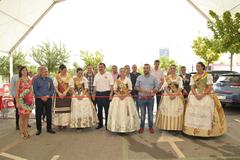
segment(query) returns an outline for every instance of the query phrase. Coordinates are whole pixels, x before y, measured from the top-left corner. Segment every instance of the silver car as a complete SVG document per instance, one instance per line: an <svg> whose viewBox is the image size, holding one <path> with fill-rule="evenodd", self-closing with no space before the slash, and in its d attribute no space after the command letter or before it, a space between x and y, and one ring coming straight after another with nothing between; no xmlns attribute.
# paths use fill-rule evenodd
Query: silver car
<svg viewBox="0 0 240 160"><path fill-rule="evenodd" d="M240 104L240 73L237 73L233 74L224 74L219 77L217 81L214 85L214 90L217 94L218 98L221 102L224 105L228 103L233 104Z"/></svg>

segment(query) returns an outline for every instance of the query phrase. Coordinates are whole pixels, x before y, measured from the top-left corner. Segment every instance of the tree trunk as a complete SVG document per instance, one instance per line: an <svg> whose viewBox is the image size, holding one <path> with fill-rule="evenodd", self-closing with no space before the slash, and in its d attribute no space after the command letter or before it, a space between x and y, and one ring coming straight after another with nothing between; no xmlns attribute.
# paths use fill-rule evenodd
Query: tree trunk
<svg viewBox="0 0 240 160"><path fill-rule="evenodd" d="M14 53L8 53L10 54L9 57L9 67L10 65L9 72L10 72L9 77L9 83L13 75L13 55L12 54Z"/></svg>
<svg viewBox="0 0 240 160"><path fill-rule="evenodd" d="M209 71L210 71L210 65L209 67L210 63L211 62L206 62L206 70Z"/></svg>
<svg viewBox="0 0 240 160"><path fill-rule="evenodd" d="M233 53L230 53L230 71L232 71L233 65Z"/></svg>

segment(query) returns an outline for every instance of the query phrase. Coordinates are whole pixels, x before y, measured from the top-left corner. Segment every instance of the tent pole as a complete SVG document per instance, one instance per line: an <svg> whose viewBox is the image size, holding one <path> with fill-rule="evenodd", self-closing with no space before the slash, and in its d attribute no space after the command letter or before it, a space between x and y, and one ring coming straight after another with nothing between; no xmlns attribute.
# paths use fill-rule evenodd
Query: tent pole
<svg viewBox="0 0 240 160"><path fill-rule="evenodd" d="M53 0L53 2L41 16L36 20L33 24L17 42L13 46L10 50L9 53L12 53L16 48L26 37L33 29L42 19L55 5L56 4L63 1L64 0Z"/></svg>
<svg viewBox="0 0 240 160"><path fill-rule="evenodd" d="M210 21L210 18L203 12L202 11L198 6L197 8L197 4L196 6L192 1L193 0L187 0L185 1L189 2L189 4L199 12L206 20Z"/></svg>
<svg viewBox="0 0 240 160"><path fill-rule="evenodd" d="M231 11L240 6L240 2L231 8L230 7L230 11Z"/></svg>
<svg viewBox="0 0 240 160"><path fill-rule="evenodd" d="M41 20L54 6L56 4L59 2L65 1L63 0L53 0L53 2L47 9L33 24L17 42L13 46L9 51L8 54L9 52L9 58L10 68L9 68L10 70L9 81L13 75L13 58L12 53L16 48L26 37L33 29Z"/></svg>
<svg viewBox="0 0 240 160"><path fill-rule="evenodd" d="M10 81L13 75L13 56L10 52L9 54L9 62L10 70L9 81Z"/></svg>

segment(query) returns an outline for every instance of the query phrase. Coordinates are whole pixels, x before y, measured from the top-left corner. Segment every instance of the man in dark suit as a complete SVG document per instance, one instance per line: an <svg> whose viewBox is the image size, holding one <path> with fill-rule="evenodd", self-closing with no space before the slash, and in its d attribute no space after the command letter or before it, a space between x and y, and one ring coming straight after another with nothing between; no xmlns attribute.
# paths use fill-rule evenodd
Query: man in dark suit
<svg viewBox="0 0 240 160"><path fill-rule="evenodd" d="M180 77L182 78L183 82L183 88L184 86L183 93L184 97L187 98L189 93L191 89L190 82L191 75L186 73L186 67L185 66L181 66L180 73Z"/></svg>
<svg viewBox="0 0 240 160"><path fill-rule="evenodd" d="M139 107L137 99L138 93L135 89L135 85L136 83L137 77L141 75L138 71L137 73L137 65L133 64L132 67L132 73L131 71L130 76L133 88L132 87L132 92L131 93L135 102L137 109L139 115Z"/></svg>

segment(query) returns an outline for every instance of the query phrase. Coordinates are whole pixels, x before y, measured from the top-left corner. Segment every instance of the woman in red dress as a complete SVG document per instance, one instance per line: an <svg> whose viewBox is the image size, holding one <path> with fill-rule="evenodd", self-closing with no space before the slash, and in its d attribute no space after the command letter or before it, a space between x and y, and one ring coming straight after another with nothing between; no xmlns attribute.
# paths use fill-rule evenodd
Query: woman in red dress
<svg viewBox="0 0 240 160"><path fill-rule="evenodd" d="M2 104L3 106L2 101L2 96L0 94L0 111L1 111L3 107Z"/></svg>
<svg viewBox="0 0 240 160"><path fill-rule="evenodd" d="M16 104L19 111L19 124L21 136L23 138L29 138L30 136L27 129L28 121L30 113L31 114L33 107L33 98L32 85L31 81L28 77L28 72L26 67L24 66L22 66L19 71L19 79L17 83L16 90L17 95L16 98Z"/></svg>

